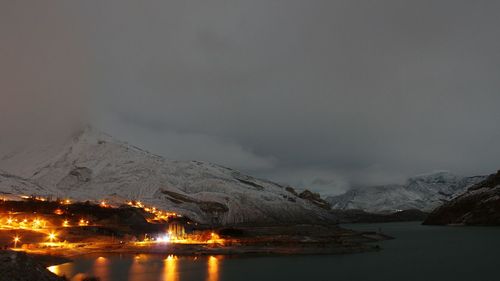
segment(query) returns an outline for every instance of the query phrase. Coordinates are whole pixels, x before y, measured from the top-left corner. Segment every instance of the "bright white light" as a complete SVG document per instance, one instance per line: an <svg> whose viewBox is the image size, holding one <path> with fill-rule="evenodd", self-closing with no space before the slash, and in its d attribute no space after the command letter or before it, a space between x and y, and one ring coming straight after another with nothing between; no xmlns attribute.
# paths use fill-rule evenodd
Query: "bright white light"
<svg viewBox="0 0 500 281"><path fill-rule="evenodd" d="M162 243L166 243L170 242L170 236L168 235L162 235L164 236L159 236L157 239L158 242Z"/></svg>

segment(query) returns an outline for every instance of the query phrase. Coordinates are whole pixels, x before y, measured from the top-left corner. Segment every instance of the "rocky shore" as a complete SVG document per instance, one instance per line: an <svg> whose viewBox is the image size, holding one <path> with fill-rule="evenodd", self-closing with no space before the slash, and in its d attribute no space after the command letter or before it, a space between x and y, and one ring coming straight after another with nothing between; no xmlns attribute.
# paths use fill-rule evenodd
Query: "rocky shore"
<svg viewBox="0 0 500 281"><path fill-rule="evenodd" d="M61 263L61 258L53 259L47 256L38 258L30 256L23 252L4 250L0 250L0 281L63 281L67 278L60 277L52 273L46 269L47 263Z"/></svg>

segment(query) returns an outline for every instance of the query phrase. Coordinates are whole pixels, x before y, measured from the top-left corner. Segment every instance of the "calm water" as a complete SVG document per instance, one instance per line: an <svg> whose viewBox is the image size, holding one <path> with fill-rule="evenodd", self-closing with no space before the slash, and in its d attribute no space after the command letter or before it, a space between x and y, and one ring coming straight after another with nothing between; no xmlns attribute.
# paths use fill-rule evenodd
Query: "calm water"
<svg viewBox="0 0 500 281"><path fill-rule="evenodd" d="M388 223L380 224L347 225L351 228L361 230L380 230L398 239L378 243L384 248L381 252L336 256L255 257L234 258L214 257L193 258L146 255L114 255L81 257L74 262L52 267L53 272L78 280L84 273L100 277L102 281L123 281L127 280L153 281L166 280L170 281L231 280L253 281L298 280L339 280L343 281L394 280L408 281L413 280L425 281L440 280L466 280L470 281L487 280L500 280L500 228L468 227L440 227L422 226L417 223Z"/></svg>

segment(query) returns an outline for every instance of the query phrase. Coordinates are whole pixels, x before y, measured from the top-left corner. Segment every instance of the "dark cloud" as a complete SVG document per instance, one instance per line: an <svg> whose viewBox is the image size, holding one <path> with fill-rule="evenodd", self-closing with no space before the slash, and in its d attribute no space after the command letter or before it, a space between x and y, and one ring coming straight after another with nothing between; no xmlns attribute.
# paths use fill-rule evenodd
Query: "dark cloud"
<svg viewBox="0 0 500 281"><path fill-rule="evenodd" d="M82 23L75 18L75 9L64 5L58 5L54 2L50 4L39 1L35 3L23 3L19 1L3 1L0 6L0 152L28 142L41 142L51 136L55 137L64 129L75 126L85 118L88 85L93 82L89 79L89 53L85 40L81 35L84 31Z"/></svg>
<svg viewBox="0 0 500 281"><path fill-rule="evenodd" d="M2 73L10 73L9 80L25 79L26 91L50 93L49 100L60 104L57 108L77 107L90 112L92 121L105 130L171 158L207 160L238 168L257 175L333 193L346 189L351 184L382 183L400 181L413 174L444 169L463 174L488 173L499 167L498 157L500 86L500 19L498 15L500 4L493 1L286 1L86 1L79 3L51 2L52 7L20 5L8 1L2 5L1 41L7 40L8 63L1 66ZM46 76L43 88L34 87L39 81L34 73L21 68L13 74L10 69L29 62L29 66ZM39 104L22 101L31 108L38 108ZM40 59L40 54L51 54L50 59Z"/></svg>

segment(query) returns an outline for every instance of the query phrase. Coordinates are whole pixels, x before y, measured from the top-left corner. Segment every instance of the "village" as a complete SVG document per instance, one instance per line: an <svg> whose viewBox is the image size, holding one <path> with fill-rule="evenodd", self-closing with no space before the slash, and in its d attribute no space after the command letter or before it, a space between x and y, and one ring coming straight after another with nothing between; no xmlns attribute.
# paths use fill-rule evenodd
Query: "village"
<svg viewBox="0 0 500 281"><path fill-rule="evenodd" d="M174 212L147 205L141 201L129 200L118 205L104 200L79 202L68 198L59 198L53 199L49 197L20 195L15 198L0 198L0 248L25 252L29 254L68 258L91 253L131 253L135 254L148 253L172 255L200 255L297 254L326 254L359 252L379 250L376 246L365 243L388 239L376 233L360 233L340 228L334 225L284 225L226 226L201 224Z"/></svg>
<svg viewBox="0 0 500 281"><path fill-rule="evenodd" d="M201 247L207 246L214 247L223 246L225 242L217 233L212 230L176 213L158 209L153 206L146 206L141 202L132 200L125 202L119 206L113 205L103 200L98 202L78 202L67 198L63 199L53 199L45 197L20 195L20 200L15 200L0 198L0 248L32 253L68 256L98 251L139 251L143 252L154 251L167 251L166 246L175 244L180 245L195 245Z"/></svg>

